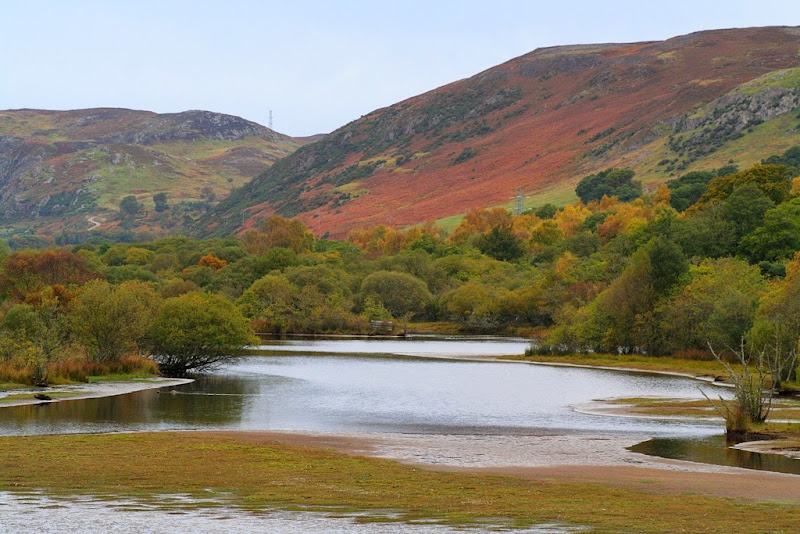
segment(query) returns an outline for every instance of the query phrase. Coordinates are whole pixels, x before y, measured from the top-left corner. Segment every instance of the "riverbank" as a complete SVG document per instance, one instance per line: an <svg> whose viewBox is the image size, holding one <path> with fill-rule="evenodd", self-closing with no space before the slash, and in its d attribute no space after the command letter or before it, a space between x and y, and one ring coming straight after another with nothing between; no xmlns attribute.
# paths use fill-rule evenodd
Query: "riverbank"
<svg viewBox="0 0 800 534"><path fill-rule="evenodd" d="M17 389L6 391L0 391L0 408L6 407L67 401L121 395L138 391L180 385L190 383L193 379L177 379L157 377L131 380L105 380L89 383L53 386L45 388L37 388ZM33 396L37 394L45 394L53 399L49 401L37 399Z"/></svg>
<svg viewBox="0 0 800 534"><path fill-rule="evenodd" d="M164 493L223 499L249 510L288 509L335 510L337 515L363 511L372 513L370 520L442 522L448 524L479 524L489 518L519 527L555 521L593 527L595 532L791 532L800 521L800 477L702 465L703 472L682 469L687 462L671 462L680 468L632 465L580 465L578 451L572 464L528 466L503 465L483 466L487 445L512 454L521 454L543 436L520 436L492 444L496 436L344 436L265 432L168 432L156 433L14 437L0 438L0 491L41 491L61 495L94 495L158 501ZM398 446L414 457L413 448L438 451L434 457L408 465L390 459L364 457L398 453ZM553 438L539 447L543 453L554 446ZM471 456L472 465L453 466L453 457L463 464ZM120 461L119 450L132 461ZM574 443L564 441L564 454Z"/></svg>

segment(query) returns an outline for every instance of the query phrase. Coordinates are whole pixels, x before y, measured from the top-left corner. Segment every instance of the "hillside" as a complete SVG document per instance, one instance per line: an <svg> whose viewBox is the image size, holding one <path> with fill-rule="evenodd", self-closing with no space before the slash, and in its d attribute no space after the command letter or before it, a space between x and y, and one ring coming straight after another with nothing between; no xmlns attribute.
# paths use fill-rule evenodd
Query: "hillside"
<svg viewBox="0 0 800 534"><path fill-rule="evenodd" d="M18 110L0 111L0 222L6 233L22 229L50 233L65 230L75 231L115 225L120 202L125 196L135 195L144 209L136 221L128 221L127 227L156 229L163 224L181 226L184 217L205 212L199 206L213 198L225 198L234 187L241 186L304 143L238 117L203 111L163 114L135 110L102 108L68 111ZM164 192L172 209L156 220L146 216L154 212L152 196Z"/></svg>
<svg viewBox="0 0 800 534"><path fill-rule="evenodd" d="M508 204L520 187L529 206L574 200L574 185L585 175L610 166L632 167L649 188L691 170L713 168L729 163L745 166L798 143L800 120L800 28L773 27L706 31L657 42L563 46L540 49L471 77L371 113L282 160L230 196L196 227L197 232L222 235L255 225L270 214L299 215L316 233L342 237L353 226L382 223L399 226L461 214L473 207Z"/></svg>

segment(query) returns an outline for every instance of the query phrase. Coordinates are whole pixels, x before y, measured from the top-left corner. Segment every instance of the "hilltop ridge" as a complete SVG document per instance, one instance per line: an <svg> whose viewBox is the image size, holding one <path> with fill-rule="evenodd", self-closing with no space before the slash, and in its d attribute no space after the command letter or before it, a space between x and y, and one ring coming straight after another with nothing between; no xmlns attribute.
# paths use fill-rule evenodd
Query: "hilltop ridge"
<svg viewBox="0 0 800 534"><path fill-rule="evenodd" d="M276 132L254 122L230 115L197 110L166 114L118 108L95 108L65 111L25 109L0 111L0 222L19 228L39 228L80 230L92 225L87 217L98 216L111 223L122 197L134 195L145 205L152 205L152 194L165 193L173 203L197 202L209 197L223 198L235 187L242 185L305 142ZM138 221L144 226L154 226L145 221Z"/></svg>
<svg viewBox="0 0 800 534"><path fill-rule="evenodd" d="M746 166L798 143L798 121L791 111L797 108L800 84L800 28L770 27L704 31L661 41L620 44L571 45L539 49L482 72L368 114L276 164L226 199L195 230L221 235L253 226L272 213L301 217L316 232L341 237L352 227L380 223L404 225L456 215L475 207L508 203L518 188L523 190L528 205L574 200L574 185L585 175L610 166L631 167L650 188L685 172L733 163Z"/></svg>

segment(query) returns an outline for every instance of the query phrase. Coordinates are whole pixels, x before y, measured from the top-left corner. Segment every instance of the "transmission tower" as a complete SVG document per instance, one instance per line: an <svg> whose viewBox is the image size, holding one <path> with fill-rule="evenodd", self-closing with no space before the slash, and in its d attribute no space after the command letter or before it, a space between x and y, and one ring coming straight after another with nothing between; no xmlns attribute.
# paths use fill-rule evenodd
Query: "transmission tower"
<svg viewBox="0 0 800 534"><path fill-rule="evenodd" d="M514 211L515 215L520 215L524 210L523 201L524 197L523 195L522 188L518 188L516 193L515 202L515 206Z"/></svg>

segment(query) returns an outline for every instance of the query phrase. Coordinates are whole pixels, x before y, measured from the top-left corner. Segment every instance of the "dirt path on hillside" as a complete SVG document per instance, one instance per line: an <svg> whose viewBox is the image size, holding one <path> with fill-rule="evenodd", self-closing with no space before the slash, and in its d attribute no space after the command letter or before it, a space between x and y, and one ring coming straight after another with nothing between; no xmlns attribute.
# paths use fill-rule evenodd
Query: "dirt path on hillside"
<svg viewBox="0 0 800 534"><path fill-rule="evenodd" d="M89 216L86 221L93 225L87 230L91 231L96 229L102 225L102 223L97 221L96 218L98 216Z"/></svg>

